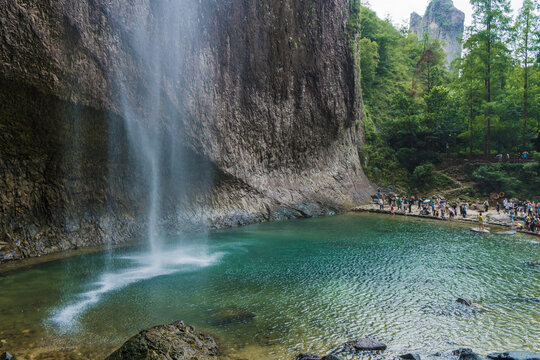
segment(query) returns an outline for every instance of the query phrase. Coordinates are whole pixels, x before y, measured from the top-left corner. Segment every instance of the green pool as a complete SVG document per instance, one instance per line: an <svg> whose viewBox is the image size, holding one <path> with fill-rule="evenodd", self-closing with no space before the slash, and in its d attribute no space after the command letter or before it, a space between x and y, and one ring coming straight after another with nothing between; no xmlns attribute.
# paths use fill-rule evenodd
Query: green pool
<svg viewBox="0 0 540 360"><path fill-rule="evenodd" d="M360 214L349 214L333 217L253 225L248 227L163 239L158 262L150 261L144 246L119 249L101 253L68 258L0 275L0 339L5 350L28 359L46 359L61 355L67 359L102 358L140 329L181 319L217 335L224 344L231 359L291 359L300 351L325 353L344 342L359 336L373 335L388 344L390 353L413 350L424 354L467 346L482 354L492 351L521 350L539 351L540 345L540 247L534 238L521 235L505 236L472 234L465 226L418 219ZM457 297L469 297L481 305L484 311L474 311L453 303ZM229 310L241 314L231 320L222 318Z"/></svg>

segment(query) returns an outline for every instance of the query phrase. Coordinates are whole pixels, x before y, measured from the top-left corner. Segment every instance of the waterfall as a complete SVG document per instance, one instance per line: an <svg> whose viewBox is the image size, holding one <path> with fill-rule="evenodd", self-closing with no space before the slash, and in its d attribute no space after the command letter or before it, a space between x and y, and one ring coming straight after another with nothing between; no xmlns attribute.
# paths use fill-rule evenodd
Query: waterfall
<svg viewBox="0 0 540 360"><path fill-rule="evenodd" d="M134 53L134 58L138 60L137 69L144 69L138 74L129 73L134 69L127 66L121 66L113 70L114 78L122 104L122 112L134 171L130 186L140 190L147 212L145 217L146 231L150 253L149 259L157 265L160 260L160 222L165 212L175 212L173 208L164 209L165 198L171 203L178 202L186 184L182 183L186 169L183 164L182 141L182 115L176 106L170 106L178 92L174 90L182 83L185 55L180 41L193 41L194 31L189 28L192 23L193 9L197 2L192 0L167 0L163 1L150 1L140 5L134 5L133 16L123 31L129 34L128 41ZM135 74L136 83L132 83Z"/></svg>
<svg viewBox="0 0 540 360"><path fill-rule="evenodd" d="M80 315L96 304L108 293L120 290L137 282L182 271L190 271L215 264L223 255L218 252L211 252L205 242L205 234L200 232L196 238L176 238L177 244L163 243L163 218L178 226L182 211L182 202L191 191L189 177L190 167L197 166L197 174L208 179L201 170L202 164L187 163L183 140L183 115L181 109L180 88L185 82L185 49L195 42L194 22L197 0L147 0L127 5L120 1L107 4L109 16L120 13L125 15L116 24L118 32L125 35L122 44L126 42L132 54L132 59L119 59L112 56L111 83L120 100L122 124L115 118L109 126L109 164L122 164L122 169L111 168L109 172L109 190L113 193L123 191L133 197L133 202L145 210L145 215L141 222L145 224L148 252L134 250L132 255L123 255L115 259L110 250L104 272L82 292L74 295L67 295L62 305L52 311L50 321L62 331L70 331L77 327ZM127 148L117 142L128 141ZM110 211L114 211L114 206L109 204ZM118 180L125 183L117 187Z"/></svg>

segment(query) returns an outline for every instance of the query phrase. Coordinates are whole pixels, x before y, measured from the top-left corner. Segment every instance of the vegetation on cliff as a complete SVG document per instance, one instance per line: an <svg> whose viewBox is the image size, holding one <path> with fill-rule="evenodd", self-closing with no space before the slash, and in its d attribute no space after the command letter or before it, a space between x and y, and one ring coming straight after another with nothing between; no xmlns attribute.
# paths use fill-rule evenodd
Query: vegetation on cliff
<svg viewBox="0 0 540 360"><path fill-rule="evenodd" d="M389 21L378 19L375 13L356 0L352 2L355 25L348 28L356 31L357 57L360 64L363 94L366 144L362 156L363 165L369 178L382 185L396 185L412 190L425 191L438 186L444 179L433 171L444 158L460 156L483 157L484 162L495 161L498 153L515 157L527 151L530 156L539 150L540 89L540 72L538 12L538 0L525 0L519 15L512 19L508 12L508 3L504 0L472 0L475 13L473 25L467 29L463 42L465 50L464 55L454 61L450 70L445 67L446 55L441 41L425 37L421 40L406 29L396 29ZM507 178L519 178L522 172L534 171L530 176L539 176L537 165L523 170L521 163L498 174ZM419 182L418 178L435 180ZM484 181L478 176L470 180ZM495 165L490 171L498 171ZM482 185L479 190L486 192Z"/></svg>

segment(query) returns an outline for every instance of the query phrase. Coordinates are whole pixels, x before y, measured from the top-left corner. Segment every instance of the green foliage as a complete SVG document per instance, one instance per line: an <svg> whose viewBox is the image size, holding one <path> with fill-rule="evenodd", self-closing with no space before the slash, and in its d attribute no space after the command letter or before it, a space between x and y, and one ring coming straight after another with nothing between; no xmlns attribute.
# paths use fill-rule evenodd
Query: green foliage
<svg viewBox="0 0 540 360"><path fill-rule="evenodd" d="M473 165L469 165L468 168L471 178L479 184L478 191L483 195L487 195L491 193L497 193L504 192L507 197L515 197L525 199L538 199L540 196L540 163L536 162L522 164L506 164L502 163Z"/></svg>
<svg viewBox="0 0 540 360"><path fill-rule="evenodd" d="M419 190L425 190L430 188L434 184L435 180L435 172L434 174L435 169L434 165L430 163L425 163L427 164L417 166L412 174L411 179L417 186Z"/></svg>
<svg viewBox="0 0 540 360"><path fill-rule="evenodd" d="M516 153L540 147L540 65L538 13L538 0L524 0L524 5L513 26L507 0L470 0L475 11L473 26L467 29L464 40L464 56L453 63L450 70L446 68L446 58L440 41L424 36L421 42L415 34L395 28L389 21L379 19L373 11L361 5L359 0L351 0L351 16L347 27L356 59L355 63L361 80L364 109L364 129L366 144L362 152L362 162L367 175L376 182L417 189L421 178L427 188L440 188L452 182L441 174L435 173L433 181L427 181L431 167L437 165L445 154L481 154L488 150L486 155L492 156L496 153ZM481 169L473 178L481 183L493 178L494 186L507 185L514 188L518 187L522 178L516 177L513 184L504 173L493 173L493 169ZM516 44L512 49L507 44Z"/></svg>

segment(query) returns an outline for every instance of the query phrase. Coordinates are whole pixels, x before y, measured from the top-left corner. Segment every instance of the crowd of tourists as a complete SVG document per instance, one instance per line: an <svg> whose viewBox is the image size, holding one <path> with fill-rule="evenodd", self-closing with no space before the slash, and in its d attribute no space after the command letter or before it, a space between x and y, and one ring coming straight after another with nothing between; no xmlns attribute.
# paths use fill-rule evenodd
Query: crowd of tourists
<svg viewBox="0 0 540 360"><path fill-rule="evenodd" d="M439 197L426 198L426 199L416 196L390 194L388 195L378 190L377 195L377 201L380 210L389 210L393 214L399 213L405 215L413 213L424 216L431 216L446 220L451 220L457 217L467 218L470 215L469 210L475 210L478 214L477 220L482 224L485 218L483 214L488 212L493 204L492 210L496 211L498 215L503 214L508 216L511 223L519 228L527 231L536 232L540 231L540 202L499 199L491 203L487 200L483 202L452 201L448 201Z"/></svg>

